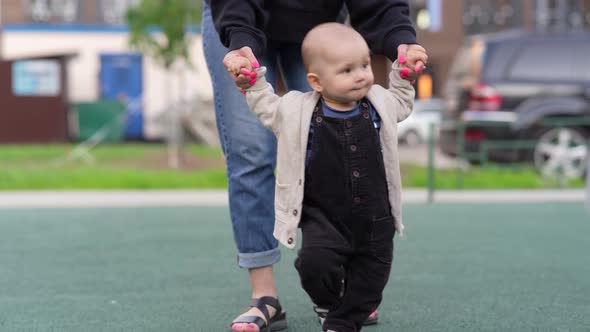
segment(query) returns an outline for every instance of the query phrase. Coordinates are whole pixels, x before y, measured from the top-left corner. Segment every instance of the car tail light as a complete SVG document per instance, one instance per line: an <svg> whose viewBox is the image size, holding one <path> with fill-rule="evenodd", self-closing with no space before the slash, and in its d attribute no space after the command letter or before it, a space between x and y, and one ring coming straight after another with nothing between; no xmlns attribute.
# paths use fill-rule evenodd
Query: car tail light
<svg viewBox="0 0 590 332"><path fill-rule="evenodd" d="M466 140L483 140L485 139L485 135L483 131L475 129L466 129L464 133L464 136Z"/></svg>
<svg viewBox="0 0 590 332"><path fill-rule="evenodd" d="M477 84L472 90L469 97L468 104L468 110L481 111L495 111L499 110L502 102L501 96L491 86L484 84Z"/></svg>

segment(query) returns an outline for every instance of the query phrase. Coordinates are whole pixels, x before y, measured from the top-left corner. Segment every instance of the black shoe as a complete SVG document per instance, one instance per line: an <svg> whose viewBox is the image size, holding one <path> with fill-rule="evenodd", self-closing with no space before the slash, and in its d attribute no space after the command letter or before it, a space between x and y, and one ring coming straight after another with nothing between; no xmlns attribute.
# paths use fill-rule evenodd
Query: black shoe
<svg viewBox="0 0 590 332"><path fill-rule="evenodd" d="M313 308L317 315L320 326L323 326L323 323L325 320L329 311L328 309L325 309L314 306L314 308ZM376 310L372 312L370 316L367 318L363 324L365 326L374 325L378 323L379 317L379 313L377 309Z"/></svg>

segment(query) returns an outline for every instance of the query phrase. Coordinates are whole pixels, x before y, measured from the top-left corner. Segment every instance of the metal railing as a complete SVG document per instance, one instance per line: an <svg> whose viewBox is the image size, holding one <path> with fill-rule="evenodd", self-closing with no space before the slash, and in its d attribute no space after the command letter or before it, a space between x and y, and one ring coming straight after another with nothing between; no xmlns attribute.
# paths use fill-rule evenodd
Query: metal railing
<svg viewBox="0 0 590 332"><path fill-rule="evenodd" d="M509 140L505 139L490 139L484 138L477 140L477 149L469 151L465 137L466 131L473 128L482 129L492 127L502 127L511 128L511 123L491 123L487 121L472 121L468 122L458 121L449 124L456 128L456 153L459 163L456 169L456 189L464 189L465 169L459 164L469 162L477 164L481 167L486 167L492 165L496 167L514 169L515 171L533 166L530 160L524 160L520 157L525 150L533 151L539 140L530 138ZM435 137L435 125L431 123L428 141L428 157L427 176L428 200L432 202L436 185L435 149L438 142ZM557 129L568 127L590 127L590 117L568 117L566 118L549 118L537 124L538 128ZM489 154L499 150L512 151L515 157L511 160L505 160L500 163L492 161ZM565 187L568 180L565 172L561 169L551 180L547 179L548 184L556 182L559 188ZM586 146L590 147L590 139L586 138ZM590 162L587 149L586 161ZM590 195L590 183L587 183L589 195Z"/></svg>

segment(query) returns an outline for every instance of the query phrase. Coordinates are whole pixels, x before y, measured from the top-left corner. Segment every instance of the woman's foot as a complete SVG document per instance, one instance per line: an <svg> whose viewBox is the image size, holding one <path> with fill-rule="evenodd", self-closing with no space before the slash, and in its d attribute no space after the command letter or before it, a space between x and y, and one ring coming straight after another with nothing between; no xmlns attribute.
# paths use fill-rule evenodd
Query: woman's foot
<svg viewBox="0 0 590 332"><path fill-rule="evenodd" d="M251 307L239 316L232 322L231 327L232 331L239 332L257 332L278 331L286 328L287 326L286 315L277 299L272 297L263 297L259 299L252 299Z"/></svg>
<svg viewBox="0 0 590 332"><path fill-rule="evenodd" d="M260 332L259 328L256 324L250 323L232 323L231 327L233 331L246 332ZM241 322L246 317L256 316L261 318L265 324L268 324L264 316L258 308L252 307L251 308L234 319L233 322ZM269 312L270 317L274 316L277 310L267 305Z"/></svg>

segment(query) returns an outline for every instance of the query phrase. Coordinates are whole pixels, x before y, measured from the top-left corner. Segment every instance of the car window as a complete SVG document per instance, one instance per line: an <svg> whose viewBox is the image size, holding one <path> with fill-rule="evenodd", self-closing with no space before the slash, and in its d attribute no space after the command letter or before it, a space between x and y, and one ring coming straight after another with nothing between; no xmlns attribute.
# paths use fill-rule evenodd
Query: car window
<svg viewBox="0 0 590 332"><path fill-rule="evenodd" d="M482 74L482 79L486 81L500 80L505 78L506 70L514 58L519 48L517 43L510 41L504 41L506 42L492 43L488 44L488 50L485 57L485 62Z"/></svg>
<svg viewBox="0 0 590 332"><path fill-rule="evenodd" d="M520 51L516 53L516 58L507 74L509 79L518 80L553 81L576 81L583 80L583 70L580 70L586 66L583 49L586 45L554 42L535 42L524 44Z"/></svg>

